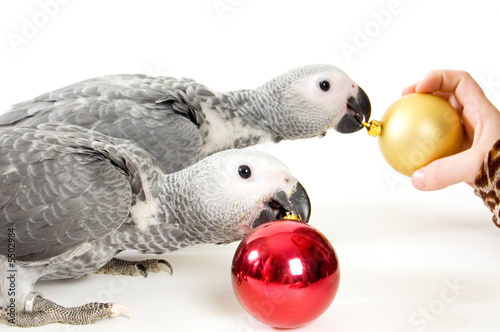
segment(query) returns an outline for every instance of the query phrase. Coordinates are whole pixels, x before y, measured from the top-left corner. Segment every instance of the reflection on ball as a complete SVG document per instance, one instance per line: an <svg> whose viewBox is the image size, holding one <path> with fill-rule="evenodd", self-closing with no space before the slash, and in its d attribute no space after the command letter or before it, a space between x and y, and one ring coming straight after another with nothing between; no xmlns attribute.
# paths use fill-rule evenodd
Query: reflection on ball
<svg viewBox="0 0 500 332"><path fill-rule="evenodd" d="M337 258L334 249L328 241L321 233L311 226L297 221L275 221L260 226L253 231L240 243L233 258L232 271L232 282L234 291L241 305L255 318L271 326L281 328L291 328L303 325L313 320L319 316L329 307L335 296L339 285L340 277Z"/></svg>

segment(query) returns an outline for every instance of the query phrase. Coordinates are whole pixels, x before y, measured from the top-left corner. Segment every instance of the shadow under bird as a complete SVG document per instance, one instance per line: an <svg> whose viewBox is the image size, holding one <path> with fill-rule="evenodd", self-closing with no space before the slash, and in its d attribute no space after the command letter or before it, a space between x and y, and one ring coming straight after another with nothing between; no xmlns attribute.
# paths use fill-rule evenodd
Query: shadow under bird
<svg viewBox="0 0 500 332"><path fill-rule="evenodd" d="M90 303L74 308L66 308L47 299L35 291L36 281L81 277L94 272L139 275L158 270L168 262L160 260L129 262L113 257L128 248L148 253L161 254L199 243L223 244L242 239L250 230L263 223L284 217L288 213L296 214L306 223L310 218L310 202L306 192L284 164L270 155L255 151L232 149L216 153L176 173L166 174L156 159L134 142L109 137L100 133L77 126L51 123L30 127L16 127L0 130L0 290L7 305L0 309L0 320L19 326L38 326L55 322L75 324L87 324L127 311L126 307L112 303ZM15 296L9 293L9 264L15 264L16 273ZM13 237L15 244L15 259L9 259L8 239Z"/></svg>
<svg viewBox="0 0 500 332"><path fill-rule="evenodd" d="M352 133L363 128L360 122L368 122L371 111L370 101L364 91L345 73L336 67L324 64L302 66L287 72L254 89L225 92L217 92L192 80L140 75L114 75L95 78L68 86L15 105L7 113L0 115L0 127L33 125L50 122L59 122L77 125L95 130L113 137L133 140L154 156L168 173L180 170L218 151L234 148L241 148L263 142L300 139L323 136L330 128L342 133Z"/></svg>

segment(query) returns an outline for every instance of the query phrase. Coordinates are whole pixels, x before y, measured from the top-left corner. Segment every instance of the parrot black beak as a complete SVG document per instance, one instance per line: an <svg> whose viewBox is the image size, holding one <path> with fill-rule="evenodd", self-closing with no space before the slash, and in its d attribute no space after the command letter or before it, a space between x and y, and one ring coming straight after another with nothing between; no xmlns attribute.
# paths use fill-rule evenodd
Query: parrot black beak
<svg viewBox="0 0 500 332"><path fill-rule="evenodd" d="M252 224L252 229L264 223L276 220L283 219L288 214L297 215L303 223L307 223L309 220L311 212L311 204L307 193L303 186L297 181L291 193L286 193L282 191L277 192L266 204L266 206L257 217Z"/></svg>
<svg viewBox="0 0 500 332"><path fill-rule="evenodd" d="M369 98L361 87L358 87L358 92L356 97L352 96L347 100L347 106L348 110L346 114L342 117L335 128L338 132L343 133L352 133L357 131L364 127L360 122L368 122L371 115L371 106Z"/></svg>

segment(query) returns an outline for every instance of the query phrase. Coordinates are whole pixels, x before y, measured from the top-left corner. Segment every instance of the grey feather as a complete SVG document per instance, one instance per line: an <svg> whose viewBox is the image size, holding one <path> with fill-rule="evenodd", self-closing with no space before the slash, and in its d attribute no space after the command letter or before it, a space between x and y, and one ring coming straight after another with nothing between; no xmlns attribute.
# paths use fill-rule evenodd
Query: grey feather
<svg viewBox="0 0 500 332"><path fill-rule="evenodd" d="M37 272L37 279L52 279L82 276L101 267L120 251L134 249L150 253L164 253L197 243L228 243L242 238L250 229L262 210L281 210L269 205L277 192L292 193L296 182L287 167L273 157L255 151L231 150L214 154L179 172L166 174L159 163L149 153L133 142L109 137L95 131L72 125L51 123L30 127L14 127L0 131L0 243L7 243L9 229L14 228L16 239L16 263L26 268L44 266L43 273ZM244 181L238 174L239 163L250 165L257 181ZM7 256L7 246L0 246L0 256Z"/></svg>
<svg viewBox="0 0 500 332"><path fill-rule="evenodd" d="M132 194L130 180L137 181L132 174L137 173L120 159L113 156L106 151L79 146L77 142L67 146L54 135L44 135L40 132L18 128L0 136L1 154L2 160L9 161L10 167L2 169L0 180L0 197L4 198L0 204L2 225L0 232L0 241L6 242L8 228L15 228L17 237L16 258L20 261L43 261L72 249L85 242L89 243L102 237L119 226L127 216ZM0 246L0 254L6 255L6 246ZM129 174L128 180L123 174Z"/></svg>
<svg viewBox="0 0 500 332"><path fill-rule="evenodd" d="M153 77L142 75L114 75L95 78L71 85L42 95L36 98L14 105L10 111L0 116L0 127L35 125L50 122L61 122L89 128L113 137L132 140L144 148L158 160L167 173L178 171L218 151L234 148L240 148L266 141L276 141L321 136L330 128L335 128L348 111L347 101L359 92L358 86L344 73L335 67L327 65L312 65L299 68L286 73L253 90L241 90L224 93L216 92L190 79L177 79L170 77ZM332 97L327 100L310 95L310 90L316 87L315 76L331 75L336 90L331 92ZM310 78L309 87L303 87L303 81Z"/></svg>

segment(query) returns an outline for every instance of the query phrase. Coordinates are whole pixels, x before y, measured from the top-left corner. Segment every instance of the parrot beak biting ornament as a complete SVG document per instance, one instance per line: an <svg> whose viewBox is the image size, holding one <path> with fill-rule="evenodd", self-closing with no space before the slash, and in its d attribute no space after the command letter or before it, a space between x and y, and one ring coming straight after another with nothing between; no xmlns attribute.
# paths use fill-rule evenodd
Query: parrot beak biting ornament
<svg viewBox="0 0 500 332"><path fill-rule="evenodd" d="M336 127L336 130L340 133L350 133L355 132L363 128L362 124L365 118L367 122L370 117L371 113L371 106L370 101L367 95L361 87L358 87L358 92L356 96L352 96L348 98L346 105L347 105L347 112L345 116L343 116Z"/></svg>
<svg viewBox="0 0 500 332"><path fill-rule="evenodd" d="M395 170L404 175L411 176L413 172L437 159L443 158L460 152L463 144L463 127L459 116L453 107L448 102L441 98L430 94L416 93L404 96L391 105L379 121L361 122L368 129L368 134L374 137L378 136L378 143L382 154L386 160Z"/></svg>

